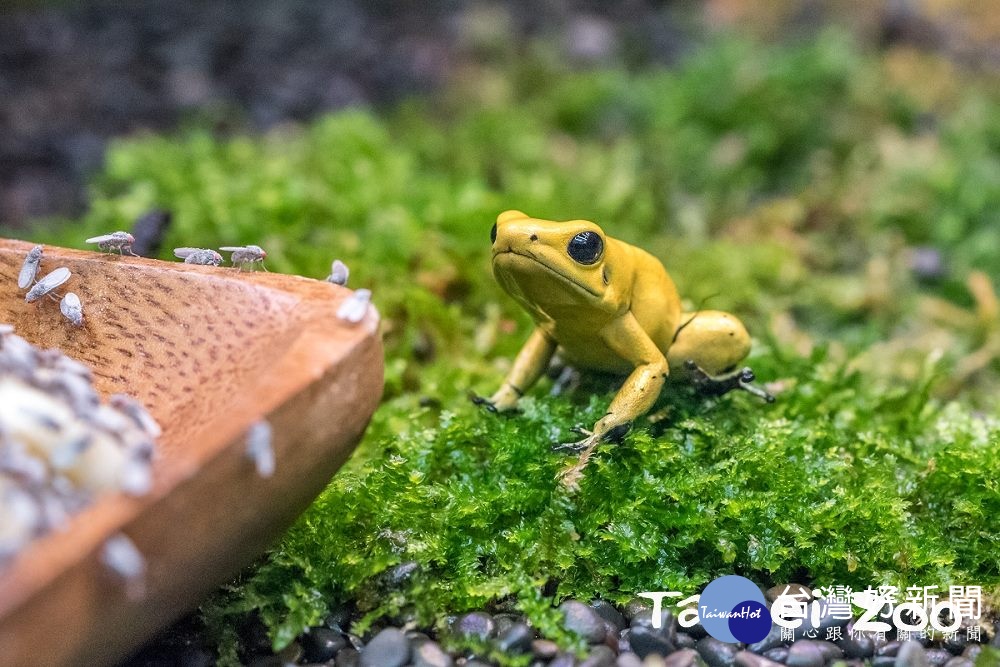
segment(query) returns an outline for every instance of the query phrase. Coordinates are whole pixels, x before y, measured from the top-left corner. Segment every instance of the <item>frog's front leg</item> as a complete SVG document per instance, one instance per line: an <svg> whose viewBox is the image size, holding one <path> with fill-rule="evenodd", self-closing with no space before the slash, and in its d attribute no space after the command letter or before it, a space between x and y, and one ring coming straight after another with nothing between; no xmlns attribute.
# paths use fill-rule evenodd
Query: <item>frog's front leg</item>
<svg viewBox="0 0 1000 667"><path fill-rule="evenodd" d="M545 371L557 347L556 341L541 329L536 328L516 357L510 371L499 389L489 399L479 399L475 402L486 405L498 412L508 411L514 408L521 396L533 386Z"/></svg>
<svg viewBox="0 0 1000 667"><path fill-rule="evenodd" d="M571 487L575 486L595 447L603 440L619 437L627 431L634 419L645 413L652 407L659 395L669 372L669 366L664 355L641 327L632 314L628 313L602 330L601 339L613 352L634 365L634 369L612 401L607 412L594 426L584 439L578 442L557 446L558 449L580 452L579 460L561 473L564 483Z"/></svg>

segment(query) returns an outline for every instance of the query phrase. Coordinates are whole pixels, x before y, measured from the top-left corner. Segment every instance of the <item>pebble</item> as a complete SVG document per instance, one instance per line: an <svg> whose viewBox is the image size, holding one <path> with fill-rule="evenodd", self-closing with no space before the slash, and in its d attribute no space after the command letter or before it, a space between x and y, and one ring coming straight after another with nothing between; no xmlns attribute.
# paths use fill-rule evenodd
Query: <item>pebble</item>
<svg viewBox="0 0 1000 667"><path fill-rule="evenodd" d="M762 655L770 660L781 663L785 663L788 657L789 649L787 646L779 646L766 651Z"/></svg>
<svg viewBox="0 0 1000 667"><path fill-rule="evenodd" d="M663 631L644 626L639 626L631 629L628 636L629 648L641 658L645 658L652 654L667 656L676 650L675 644L668 639L668 633Z"/></svg>
<svg viewBox="0 0 1000 667"><path fill-rule="evenodd" d="M460 617L454 626L454 630L459 634L466 637L471 637L485 640L490 638L495 635L496 630L496 626L491 616L484 612L471 612Z"/></svg>
<svg viewBox="0 0 1000 667"><path fill-rule="evenodd" d="M628 626L628 623L623 615L611 603L601 600L594 600L590 605L593 610L613 628L615 633L619 632L623 629Z"/></svg>
<svg viewBox="0 0 1000 667"><path fill-rule="evenodd" d="M808 640L800 640L790 646L786 664L790 667L822 667L830 659L842 657L843 652L831 643ZM830 650L835 648L835 654Z"/></svg>
<svg viewBox="0 0 1000 667"><path fill-rule="evenodd" d="M550 659L555 657L559 652L559 648L557 644L551 640L541 639L531 641L531 650L534 656L543 659Z"/></svg>
<svg viewBox="0 0 1000 667"><path fill-rule="evenodd" d="M924 649L919 642L912 640L908 640L900 645L898 652L895 659L895 667L930 667L931 664L928 659Z"/></svg>
<svg viewBox="0 0 1000 667"><path fill-rule="evenodd" d="M937 667L941 667L954 657L953 653L943 648L930 648L925 650L925 656L931 665Z"/></svg>
<svg viewBox="0 0 1000 667"><path fill-rule="evenodd" d="M335 667L360 667L361 663L360 654L358 650L349 647L338 652L335 662Z"/></svg>
<svg viewBox="0 0 1000 667"><path fill-rule="evenodd" d="M454 663L453 659L442 649L440 645L432 641L426 641L413 649L413 667L452 667Z"/></svg>
<svg viewBox="0 0 1000 667"><path fill-rule="evenodd" d="M697 651L710 667L728 667L734 664L735 656L738 651L737 645L723 642L712 637L705 637L698 641L697 646Z"/></svg>
<svg viewBox="0 0 1000 667"><path fill-rule="evenodd" d="M695 649L683 649L674 652L667 656L662 663L665 667L703 667L706 663Z"/></svg>
<svg viewBox="0 0 1000 667"><path fill-rule="evenodd" d="M587 657L579 665L579 667L614 667L616 660L615 652L609 647L602 645L598 645L593 648Z"/></svg>
<svg viewBox="0 0 1000 667"><path fill-rule="evenodd" d="M946 637L942 643L942 647L948 650L954 655L960 655L965 648L969 643L966 626L963 626L955 635Z"/></svg>
<svg viewBox="0 0 1000 667"><path fill-rule="evenodd" d="M687 633L679 632L675 634L674 642L678 649L685 648L696 648L697 641Z"/></svg>
<svg viewBox="0 0 1000 667"><path fill-rule="evenodd" d="M256 658L249 663L248 667L283 667L283 661L277 656L271 655L269 656L261 656Z"/></svg>
<svg viewBox="0 0 1000 667"><path fill-rule="evenodd" d="M622 609L622 613L629 622L641 611L646 610L650 610L652 607L652 601L647 598L635 597L626 603Z"/></svg>
<svg viewBox="0 0 1000 667"><path fill-rule="evenodd" d="M966 657L958 656L954 656L945 663L944 662L944 667L974 667L974 662Z"/></svg>
<svg viewBox="0 0 1000 667"><path fill-rule="evenodd" d="M428 641L431 641L429 636L426 633L413 630L405 631L405 635L412 647L418 646Z"/></svg>
<svg viewBox="0 0 1000 667"><path fill-rule="evenodd" d="M735 655L735 665L739 667L780 667L780 663L769 659L763 656L747 651L741 651Z"/></svg>
<svg viewBox="0 0 1000 667"><path fill-rule="evenodd" d="M335 657L338 652L347 646L347 642L339 632L323 627L314 627L301 637L300 641L306 660L313 662L324 662Z"/></svg>
<svg viewBox="0 0 1000 667"><path fill-rule="evenodd" d="M869 658L873 656L875 652L875 642L871 637L864 635L852 636L846 635L837 643L847 658Z"/></svg>
<svg viewBox="0 0 1000 667"><path fill-rule="evenodd" d="M548 665L548 667L576 667L576 661L573 655L568 653L559 653Z"/></svg>
<svg viewBox="0 0 1000 667"><path fill-rule="evenodd" d="M635 653L629 652L620 653L617 658L615 663L616 667L642 667L642 661Z"/></svg>
<svg viewBox="0 0 1000 667"><path fill-rule="evenodd" d="M877 656L888 656L895 657L900 649L902 643L897 640L893 640L888 642L880 647L876 647L875 654Z"/></svg>
<svg viewBox="0 0 1000 667"><path fill-rule="evenodd" d="M360 667L401 667L409 661L410 655L410 646L403 632L395 628L386 628L377 634L362 650L360 656Z"/></svg>
<svg viewBox="0 0 1000 667"><path fill-rule="evenodd" d="M532 629L527 625L523 623L516 623L510 627L500 635L497 641L497 645L503 652L518 653L526 653L532 650L533 637L534 633Z"/></svg>
<svg viewBox="0 0 1000 667"><path fill-rule="evenodd" d="M762 654L767 651L787 643L781 637L781 633L782 627L774 622L769 632L763 639L748 646L748 650L754 653Z"/></svg>
<svg viewBox="0 0 1000 667"><path fill-rule="evenodd" d="M509 628L524 621L523 617L516 614L504 612L493 614L493 618L496 628L495 632L498 637L503 635Z"/></svg>
<svg viewBox="0 0 1000 667"><path fill-rule="evenodd" d="M596 644L604 641L607 632L603 620L594 609L584 603L574 600L566 600L558 608L565 614L564 627L568 630L579 635L590 644Z"/></svg>
<svg viewBox="0 0 1000 667"><path fill-rule="evenodd" d="M979 655L983 649L981 645L977 644L971 644L966 647L962 654L962 656L974 661Z"/></svg>

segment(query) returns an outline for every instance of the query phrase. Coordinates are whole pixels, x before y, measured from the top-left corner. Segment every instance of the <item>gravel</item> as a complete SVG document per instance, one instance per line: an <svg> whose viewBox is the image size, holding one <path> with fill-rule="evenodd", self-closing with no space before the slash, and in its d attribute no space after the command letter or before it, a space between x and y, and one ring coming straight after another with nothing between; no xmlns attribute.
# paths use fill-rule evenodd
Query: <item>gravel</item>
<svg viewBox="0 0 1000 667"><path fill-rule="evenodd" d="M589 640L581 654L570 653L549 638L539 637L524 615L506 610L493 614L476 610L454 618L446 630L421 626L412 620L403 627L384 627L367 633L363 639L346 631L361 613L342 608L330 614L323 626L313 627L297 639L292 649L296 664L324 664L330 667L471 667L495 665L490 659L500 653L518 657L532 667L774 667L781 665L792 667L971 667L983 644L942 638L926 643L846 635L836 642L808 638L781 642L780 631L775 641L763 641L750 646L726 643L705 635L696 641L687 631L680 632L676 616L665 611L662 628L653 628L650 608L640 605L616 606L603 601L566 600L559 608L564 614L566 628ZM258 623L246 639L256 648L242 655L244 664L285 665L289 654L272 655L266 637L254 639L263 628ZM182 644L193 660L205 655L206 650L188 637ZM479 654L458 647L471 638L477 647L490 646L490 652ZM179 665L180 650L172 647L169 653ZM987 644L993 635L983 630L980 641ZM127 667L150 664L133 660Z"/></svg>

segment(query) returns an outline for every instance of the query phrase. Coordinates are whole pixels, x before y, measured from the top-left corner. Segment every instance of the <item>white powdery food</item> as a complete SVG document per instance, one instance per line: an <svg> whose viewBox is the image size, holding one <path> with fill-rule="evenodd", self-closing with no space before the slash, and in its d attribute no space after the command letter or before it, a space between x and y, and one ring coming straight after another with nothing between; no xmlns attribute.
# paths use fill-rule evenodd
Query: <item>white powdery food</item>
<svg viewBox="0 0 1000 667"><path fill-rule="evenodd" d="M31 540L50 531L65 528L72 514L92 503L100 493L118 491L134 495L146 494L152 486L152 458L160 427L139 402L125 395L115 395L104 405L91 383L93 375L89 368L55 350L39 350L13 333L13 327L0 323L0 568Z"/></svg>

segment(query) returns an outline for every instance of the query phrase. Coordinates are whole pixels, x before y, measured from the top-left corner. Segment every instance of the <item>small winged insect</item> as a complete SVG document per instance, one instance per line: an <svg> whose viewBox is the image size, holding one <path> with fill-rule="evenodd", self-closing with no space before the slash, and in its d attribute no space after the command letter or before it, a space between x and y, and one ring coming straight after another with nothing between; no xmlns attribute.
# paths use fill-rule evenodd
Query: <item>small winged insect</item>
<svg viewBox="0 0 1000 667"><path fill-rule="evenodd" d="M223 259L219 253L210 249L193 248L183 247L174 249L174 255L179 258L184 260L184 263L190 264L218 266L222 263Z"/></svg>
<svg viewBox="0 0 1000 667"><path fill-rule="evenodd" d="M120 532L106 541L101 550L101 560L107 569L126 583L127 594L132 598L141 598L144 593L144 580L147 567L145 559L132 540Z"/></svg>
<svg viewBox="0 0 1000 667"><path fill-rule="evenodd" d="M255 245L248 245L239 247L231 246L221 247L220 250L231 252L231 263L242 271L244 267L248 266L252 268L256 264L260 264L262 269L266 270L262 263L267 256L266 251L259 246Z"/></svg>
<svg viewBox="0 0 1000 667"><path fill-rule="evenodd" d="M83 323L83 314L81 301L77 295L73 292L69 292L60 300L60 309L63 315L75 326L80 327Z"/></svg>
<svg viewBox="0 0 1000 667"><path fill-rule="evenodd" d="M26 289L34 283L36 278L43 252L43 247L40 245L36 245L28 252L18 276L18 285L19 289Z"/></svg>
<svg viewBox="0 0 1000 667"><path fill-rule="evenodd" d="M35 301L51 292L66 282L71 277L71 273L69 269L65 267L59 267L45 276L32 287L25 296L25 300L30 303Z"/></svg>
<svg viewBox="0 0 1000 667"><path fill-rule="evenodd" d="M258 475L263 478L270 478L275 472L275 456L272 446L272 429L269 423L264 420L256 421L249 429L246 438L246 455L254 464Z"/></svg>
<svg viewBox="0 0 1000 667"><path fill-rule="evenodd" d="M336 313L337 317L352 324L356 324L362 321L368 311L371 297L371 291L367 289L359 289L342 301Z"/></svg>
<svg viewBox="0 0 1000 667"><path fill-rule="evenodd" d="M349 276L349 269L345 263L338 259L333 261L331 268L331 273L326 279L327 282L338 285L345 286L347 283Z"/></svg>
<svg viewBox="0 0 1000 667"><path fill-rule="evenodd" d="M143 406L139 401L125 394L115 394L109 397L109 404L126 415L151 438L156 438L162 435L162 429L156 421Z"/></svg>
<svg viewBox="0 0 1000 667"><path fill-rule="evenodd" d="M131 247L135 240L133 236L127 232L121 231L117 231L112 233L89 238L84 242L89 243L96 243L101 251L110 252L116 250L121 254L127 252L134 256L138 256L132 251Z"/></svg>

